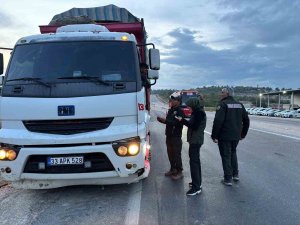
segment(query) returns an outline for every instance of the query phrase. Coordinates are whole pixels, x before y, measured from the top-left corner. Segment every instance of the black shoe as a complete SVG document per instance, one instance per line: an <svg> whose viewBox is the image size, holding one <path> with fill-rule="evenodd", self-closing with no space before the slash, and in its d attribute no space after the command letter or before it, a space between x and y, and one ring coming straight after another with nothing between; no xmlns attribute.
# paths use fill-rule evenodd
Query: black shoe
<svg viewBox="0 0 300 225"><path fill-rule="evenodd" d="M192 182L189 182L189 186L191 189L192 185ZM202 185L200 185L200 189L202 189Z"/></svg>
<svg viewBox="0 0 300 225"><path fill-rule="evenodd" d="M229 180L222 179L221 182L222 183L227 186L232 186L232 182Z"/></svg>
<svg viewBox="0 0 300 225"><path fill-rule="evenodd" d="M236 175L234 176L233 177L233 181L238 182L239 181L239 177L240 176Z"/></svg>
<svg viewBox="0 0 300 225"><path fill-rule="evenodd" d="M192 188L185 194L188 196L192 196L197 195L201 193L201 189L197 190L195 190Z"/></svg>

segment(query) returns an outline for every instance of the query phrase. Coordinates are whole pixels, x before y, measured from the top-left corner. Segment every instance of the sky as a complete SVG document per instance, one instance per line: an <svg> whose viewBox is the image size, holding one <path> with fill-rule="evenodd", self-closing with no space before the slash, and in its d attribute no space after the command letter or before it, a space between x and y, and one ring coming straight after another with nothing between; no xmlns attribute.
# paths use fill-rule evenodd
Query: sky
<svg viewBox="0 0 300 225"><path fill-rule="evenodd" d="M13 47L16 41L21 37L39 33L38 25L45 25L49 23L53 16L72 8L96 7L111 4L125 8L138 18L144 18L146 28L148 35L148 42L153 42L160 51L161 55L161 64L160 77L154 89L186 89L206 86L221 85L238 86L262 86L285 88L300 88L300 1L296 0L189 0L182 1L178 0L153 0L149 1L135 0L113 0L109 1L103 0L26 0L0 0L0 47ZM9 54L5 54L6 63Z"/></svg>

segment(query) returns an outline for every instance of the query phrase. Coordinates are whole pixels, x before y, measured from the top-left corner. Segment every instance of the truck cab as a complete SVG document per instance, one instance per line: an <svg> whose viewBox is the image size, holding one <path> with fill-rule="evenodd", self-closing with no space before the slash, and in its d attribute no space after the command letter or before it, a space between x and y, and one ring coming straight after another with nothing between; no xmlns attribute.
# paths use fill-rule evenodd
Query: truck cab
<svg viewBox="0 0 300 225"><path fill-rule="evenodd" d="M155 49L150 49L148 54L141 54L135 35L125 32L111 32L104 26L92 24L79 24L57 27L56 32L29 36L19 39L14 48L6 72L0 99L0 117L1 121L0 138L1 145L0 152L0 178L11 182L15 187L35 189L53 188L72 185L93 184L99 185L135 182L148 176L150 169L150 136L149 125L150 117L148 103L147 88L142 85L139 63L148 61L152 70L156 72L159 68L159 52ZM158 78L157 73L150 72L148 78Z"/></svg>
<svg viewBox="0 0 300 225"><path fill-rule="evenodd" d="M198 97L199 93L197 91L189 90L183 90L180 92L181 96L181 107L186 118L192 117L191 116L192 111L191 113L191 111L186 105L187 100L192 97Z"/></svg>

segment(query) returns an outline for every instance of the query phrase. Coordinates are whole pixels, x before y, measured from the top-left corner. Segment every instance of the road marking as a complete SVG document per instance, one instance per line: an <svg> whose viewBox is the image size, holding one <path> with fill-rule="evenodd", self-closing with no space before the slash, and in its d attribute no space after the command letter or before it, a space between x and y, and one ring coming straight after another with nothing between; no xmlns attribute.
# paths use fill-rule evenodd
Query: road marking
<svg viewBox="0 0 300 225"><path fill-rule="evenodd" d="M207 131L203 131L206 133L210 135L211 135L211 133Z"/></svg>
<svg viewBox="0 0 300 225"><path fill-rule="evenodd" d="M279 136L289 138L296 140L300 140L300 138L295 137L281 134L276 133L267 131L265 131L253 128L248 128L251 130L252 130L265 133ZM210 135L211 135L211 133L207 131L203 131L206 133Z"/></svg>
<svg viewBox="0 0 300 225"><path fill-rule="evenodd" d="M252 130L265 133L274 135L288 138L296 140L300 140L300 138L295 137L281 134L276 133L262 130L257 129L253 128L248 128L251 130Z"/></svg>
<svg viewBox="0 0 300 225"><path fill-rule="evenodd" d="M138 225L139 223L140 207L141 203L142 185L142 181L137 182L139 183L132 184L132 187L130 191L129 197L129 201L127 207L127 212L124 225Z"/></svg>

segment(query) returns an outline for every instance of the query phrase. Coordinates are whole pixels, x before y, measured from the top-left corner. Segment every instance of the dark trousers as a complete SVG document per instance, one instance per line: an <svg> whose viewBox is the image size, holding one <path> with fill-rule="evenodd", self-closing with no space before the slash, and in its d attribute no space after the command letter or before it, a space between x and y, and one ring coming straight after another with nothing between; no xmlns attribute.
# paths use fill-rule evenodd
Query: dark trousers
<svg viewBox="0 0 300 225"><path fill-rule="evenodd" d="M181 159L182 142L181 137L166 136L166 141L168 157L170 162L171 167L171 171L172 170L176 169L178 171L182 171L182 157Z"/></svg>
<svg viewBox="0 0 300 225"><path fill-rule="evenodd" d="M219 139L218 144L220 153L222 160L223 169L224 173L224 179L227 180L231 180L232 178L232 176L238 175L238 164L236 150L239 141L220 141Z"/></svg>
<svg viewBox="0 0 300 225"><path fill-rule="evenodd" d="M202 183L201 163L200 158L200 150L201 144L190 144L189 149L190 167L191 176L192 180L192 188L196 190L199 190Z"/></svg>

